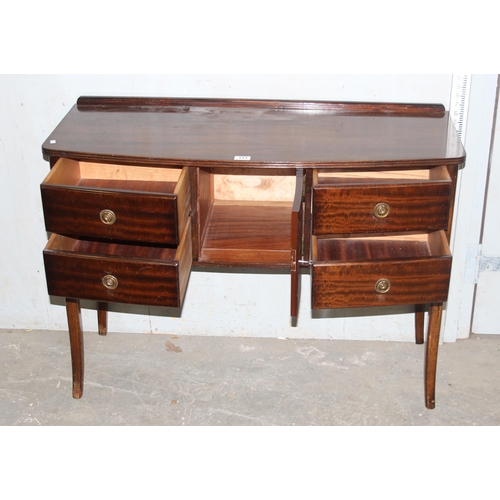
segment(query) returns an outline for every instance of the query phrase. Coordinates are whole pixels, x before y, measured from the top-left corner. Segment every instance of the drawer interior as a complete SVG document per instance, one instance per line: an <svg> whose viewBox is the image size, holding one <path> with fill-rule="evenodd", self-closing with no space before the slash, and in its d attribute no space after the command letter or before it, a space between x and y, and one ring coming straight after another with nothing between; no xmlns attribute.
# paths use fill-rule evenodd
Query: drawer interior
<svg viewBox="0 0 500 500"><path fill-rule="evenodd" d="M47 250L51 251L85 255L92 255L101 257L126 258L146 260L174 261L176 254L177 248L119 244L100 242L81 240L55 234L53 234L49 240L47 246Z"/></svg>
<svg viewBox="0 0 500 500"><path fill-rule="evenodd" d="M360 237L338 238L319 237L313 236L313 262L359 262L429 258L441 256L451 256L445 235L442 230L427 234L378 237Z"/></svg>
<svg viewBox="0 0 500 500"><path fill-rule="evenodd" d="M406 184L419 183L427 181L441 181L452 182L448 171L445 166L440 166L429 169L411 170L389 170L373 171L367 170L360 172L359 171L339 172L315 171L313 181L315 185L338 185L361 184L369 183L372 184L384 184L388 183L395 184L404 183Z"/></svg>
<svg viewBox="0 0 500 500"><path fill-rule="evenodd" d="M44 184L51 185L68 186L86 188L156 193L174 194L183 169L147 167L84 162L61 158L54 166L44 181Z"/></svg>

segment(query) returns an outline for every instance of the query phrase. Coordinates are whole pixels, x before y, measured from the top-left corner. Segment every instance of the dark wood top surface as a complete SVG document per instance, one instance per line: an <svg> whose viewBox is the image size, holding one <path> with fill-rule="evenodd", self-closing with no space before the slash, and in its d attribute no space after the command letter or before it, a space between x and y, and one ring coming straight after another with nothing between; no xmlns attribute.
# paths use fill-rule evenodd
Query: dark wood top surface
<svg viewBox="0 0 500 500"><path fill-rule="evenodd" d="M441 105L374 103L360 103L203 99L149 98L102 98L82 97L42 145L44 157L67 157L87 161L120 162L144 164L257 167L267 166L288 167L344 167L389 165L407 167L461 164L466 156L452 121ZM235 156L251 156L250 160L235 160Z"/></svg>

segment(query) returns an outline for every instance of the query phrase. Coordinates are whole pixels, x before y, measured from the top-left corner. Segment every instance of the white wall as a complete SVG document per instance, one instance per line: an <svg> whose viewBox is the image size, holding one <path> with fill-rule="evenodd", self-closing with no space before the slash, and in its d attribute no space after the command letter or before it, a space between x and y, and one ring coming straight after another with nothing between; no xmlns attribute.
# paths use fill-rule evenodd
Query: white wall
<svg viewBox="0 0 500 500"><path fill-rule="evenodd" d="M449 295L445 313L445 326L442 337L444 341L453 341L458 338L467 338L470 333L476 287L473 269L474 263L472 258L468 258L468 253L471 257L481 241L481 234L488 170L495 106L497 83L497 75L472 75L465 145L467 155L466 166L459 174L456 216L452 238L453 264ZM489 231L498 232L492 226ZM494 168L500 168L499 164Z"/></svg>
<svg viewBox="0 0 500 500"><path fill-rule="evenodd" d="M494 129L494 141L491 152L489 178L485 180L487 195L484 202L484 236L480 242L481 246L478 254L479 268L477 274L477 283L473 313L472 332L482 334L500 334L500 309L498 305L498 299L500 295L500 221L499 217L500 209L500 121L499 104L497 100L497 105Z"/></svg>
<svg viewBox="0 0 500 500"><path fill-rule="evenodd" d="M46 291L42 254L47 238L43 223L39 185L48 171L48 165L42 158L40 145L81 95L119 95L225 97L426 102L449 104L452 75L117 75L1 75L0 80L0 212L2 232L0 272L0 328L66 330L65 309L57 298L51 302ZM373 311L354 311L354 316L344 317L345 311L323 313L313 318L310 309L309 276L303 276L301 308L298 327L290 327L289 310L289 275L205 272L196 271L192 273L181 318L166 316L164 311L151 311L147 308L133 308L133 313L111 312L109 319L109 331L142 332L161 332L183 334L356 339L413 340L413 315L408 313L383 316ZM84 329L96 329L95 311L84 311Z"/></svg>

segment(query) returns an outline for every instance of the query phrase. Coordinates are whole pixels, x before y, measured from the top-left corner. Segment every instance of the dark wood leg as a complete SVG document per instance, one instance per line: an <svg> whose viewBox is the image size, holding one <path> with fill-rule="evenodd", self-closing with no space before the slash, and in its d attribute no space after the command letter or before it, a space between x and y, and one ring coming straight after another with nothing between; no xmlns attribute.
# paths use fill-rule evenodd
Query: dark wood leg
<svg viewBox="0 0 500 500"><path fill-rule="evenodd" d="M99 335L103 336L107 335L107 320L108 304L104 302L99 302L98 305L98 329Z"/></svg>
<svg viewBox="0 0 500 500"><path fill-rule="evenodd" d="M72 299L66 298L66 307L68 322L72 364L73 386L73 397L77 399L82 398L83 388L84 364L83 333L81 317L80 302L78 299Z"/></svg>
<svg viewBox="0 0 500 500"><path fill-rule="evenodd" d="M429 311L429 323L427 340L427 344L425 364L425 401L427 409L433 409L435 406L435 387L438 349L441 323L442 310L443 304L439 303L440 304L431 304Z"/></svg>
<svg viewBox="0 0 500 500"><path fill-rule="evenodd" d="M424 321L425 305L417 305L415 315L415 340L416 344L424 344Z"/></svg>

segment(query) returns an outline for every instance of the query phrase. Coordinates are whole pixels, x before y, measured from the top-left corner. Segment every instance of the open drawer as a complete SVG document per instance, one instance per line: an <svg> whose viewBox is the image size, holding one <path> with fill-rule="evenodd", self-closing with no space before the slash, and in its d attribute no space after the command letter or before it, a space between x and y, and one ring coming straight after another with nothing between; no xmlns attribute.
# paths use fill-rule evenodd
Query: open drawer
<svg viewBox="0 0 500 500"><path fill-rule="evenodd" d="M167 245L178 245L185 227L190 208L190 192L188 170L184 169L103 164L83 162L61 158L56 163L41 185L46 231L81 238L103 239Z"/></svg>
<svg viewBox="0 0 500 500"><path fill-rule="evenodd" d="M400 171L329 172L315 171L313 178L313 234L322 235L332 234L369 233L415 231L427 232L447 229L449 222L449 211L452 189L452 182L446 167L440 166L428 170Z"/></svg>
<svg viewBox="0 0 500 500"><path fill-rule="evenodd" d="M438 231L430 234L373 238L324 238L313 236L312 243L312 308L339 308L431 303L436 302L443 302L447 300L452 258L444 232Z"/></svg>
<svg viewBox="0 0 500 500"><path fill-rule="evenodd" d="M50 238L44 251L44 260L49 295L86 299L104 302L115 302L168 307L181 307L187 286L192 262L191 225L189 219L178 247L174 248L113 244L80 240L54 234Z"/></svg>

